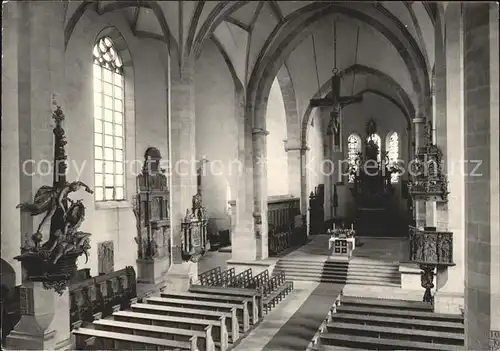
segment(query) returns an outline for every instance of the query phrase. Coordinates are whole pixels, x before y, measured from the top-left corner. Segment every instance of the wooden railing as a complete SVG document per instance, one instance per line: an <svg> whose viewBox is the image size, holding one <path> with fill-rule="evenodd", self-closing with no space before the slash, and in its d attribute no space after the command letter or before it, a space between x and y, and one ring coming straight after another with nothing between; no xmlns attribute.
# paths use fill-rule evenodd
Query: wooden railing
<svg viewBox="0 0 500 351"><path fill-rule="evenodd" d="M121 309L125 309L129 307L130 299L137 297L136 282L136 274L133 267L129 266L118 271L72 283L69 288L70 298L70 328L72 329L75 324L85 322L90 323L93 321L96 314L101 313L101 317L106 317L112 314L115 306L119 305Z"/></svg>
<svg viewBox="0 0 500 351"><path fill-rule="evenodd" d="M300 215L300 198L277 196L275 197L269 197L268 202L268 247L270 256L278 255L279 254L293 245L297 244L302 240L305 233L305 228L296 228L295 223L296 216Z"/></svg>

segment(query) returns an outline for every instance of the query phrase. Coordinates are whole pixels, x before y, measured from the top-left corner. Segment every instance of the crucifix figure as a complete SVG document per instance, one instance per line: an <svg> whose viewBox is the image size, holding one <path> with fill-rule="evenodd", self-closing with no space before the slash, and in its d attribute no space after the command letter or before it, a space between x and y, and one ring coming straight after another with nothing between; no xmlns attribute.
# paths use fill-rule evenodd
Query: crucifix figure
<svg viewBox="0 0 500 351"><path fill-rule="evenodd" d="M310 102L311 107L325 107L332 106L332 111L330 114L330 121L327 130L327 135L333 135L334 139L333 147L335 151L341 151L340 122L340 110L349 104L362 102L363 99L361 95L355 96L340 96L341 80L341 76L339 71L336 67L333 71L333 75L331 79L331 88L332 92L331 95L324 98L315 99L311 99Z"/></svg>

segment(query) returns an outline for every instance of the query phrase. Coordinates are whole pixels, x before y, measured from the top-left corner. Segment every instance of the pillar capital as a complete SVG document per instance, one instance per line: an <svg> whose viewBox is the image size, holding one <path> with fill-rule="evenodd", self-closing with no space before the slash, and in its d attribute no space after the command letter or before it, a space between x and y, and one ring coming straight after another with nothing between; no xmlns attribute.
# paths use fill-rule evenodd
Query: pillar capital
<svg viewBox="0 0 500 351"><path fill-rule="evenodd" d="M252 135L257 135L261 136L260 135L266 136L270 133L268 131L262 128L253 128L252 131Z"/></svg>
<svg viewBox="0 0 500 351"><path fill-rule="evenodd" d="M425 123L426 120L425 117L421 116L417 116L412 119L413 124L421 124Z"/></svg>

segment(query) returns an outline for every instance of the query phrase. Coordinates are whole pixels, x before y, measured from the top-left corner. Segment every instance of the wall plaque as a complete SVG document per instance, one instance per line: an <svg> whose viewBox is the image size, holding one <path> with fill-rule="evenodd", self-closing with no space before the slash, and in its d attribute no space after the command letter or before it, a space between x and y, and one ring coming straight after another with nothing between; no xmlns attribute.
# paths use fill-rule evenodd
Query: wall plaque
<svg viewBox="0 0 500 351"><path fill-rule="evenodd" d="M98 271L99 275L110 273L114 271L114 246L113 241L107 241L98 243Z"/></svg>

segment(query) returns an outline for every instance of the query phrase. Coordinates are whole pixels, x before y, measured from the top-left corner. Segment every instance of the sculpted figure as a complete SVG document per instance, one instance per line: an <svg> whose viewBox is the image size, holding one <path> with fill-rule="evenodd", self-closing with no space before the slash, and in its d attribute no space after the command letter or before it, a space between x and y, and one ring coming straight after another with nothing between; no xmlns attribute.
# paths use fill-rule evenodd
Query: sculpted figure
<svg viewBox="0 0 500 351"><path fill-rule="evenodd" d="M64 200L67 200L68 193L79 191L83 186L88 193L92 194L93 192L86 184L80 181L73 181L75 182L68 183L61 188L50 186L43 186L36 192L33 203L25 202L20 204L15 208L19 208L23 211L31 212L31 216L36 216L43 213L46 213L39 225L36 232L39 233L49 218L56 212L57 208L62 208L65 218L68 211L64 204Z"/></svg>

